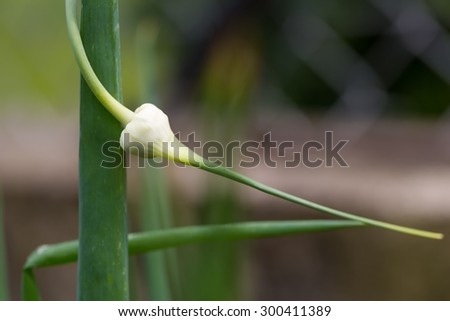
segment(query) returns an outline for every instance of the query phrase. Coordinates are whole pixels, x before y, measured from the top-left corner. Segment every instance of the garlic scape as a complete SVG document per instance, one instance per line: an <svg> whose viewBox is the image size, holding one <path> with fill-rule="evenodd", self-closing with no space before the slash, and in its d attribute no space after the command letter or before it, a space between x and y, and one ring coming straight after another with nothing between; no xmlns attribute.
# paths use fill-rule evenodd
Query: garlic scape
<svg viewBox="0 0 450 321"><path fill-rule="evenodd" d="M152 104L146 103L136 109L134 115L121 134L120 140L120 144L123 149L139 156L148 158L161 157L189 165L193 165L198 164L203 161L202 157L196 154L191 150L180 142L178 140L171 129L167 115L160 109Z"/></svg>
<svg viewBox="0 0 450 321"><path fill-rule="evenodd" d="M89 62L82 43L77 22L77 0L66 0L66 16L69 36L76 59L82 75L90 88L97 98L110 113L123 125L124 129L121 134L120 141L121 147L126 151L138 154L143 157L162 157L207 171L227 178L288 201L335 216L373 226L412 235L434 239L442 239L444 234L410 228L363 217L321 205L281 191L256 181L248 177L224 167L220 167L203 158L178 141L171 129L167 115L153 104L144 104L133 112L124 106L108 93L97 77Z"/></svg>

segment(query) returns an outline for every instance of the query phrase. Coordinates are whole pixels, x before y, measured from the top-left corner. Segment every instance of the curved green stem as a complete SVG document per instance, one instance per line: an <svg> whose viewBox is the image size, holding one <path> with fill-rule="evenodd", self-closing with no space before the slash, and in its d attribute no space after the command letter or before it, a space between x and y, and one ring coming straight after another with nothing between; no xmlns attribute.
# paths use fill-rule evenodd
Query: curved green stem
<svg viewBox="0 0 450 321"><path fill-rule="evenodd" d="M89 60L84 49L77 21L77 0L66 0L66 19L69 37L75 57L79 66L82 75L89 87L96 97L109 112L124 126L130 122L134 114L134 113L119 102L107 91L98 78L89 62Z"/></svg>
<svg viewBox="0 0 450 321"><path fill-rule="evenodd" d="M316 210L339 217L360 222L364 224L378 227L417 236L434 239L442 239L444 234L415 229L363 217L335 209L312 202L279 190L256 181L246 176L223 167L219 167L215 164L204 160L196 163L191 162L190 165L198 167L206 171L228 178L266 193L294 203Z"/></svg>

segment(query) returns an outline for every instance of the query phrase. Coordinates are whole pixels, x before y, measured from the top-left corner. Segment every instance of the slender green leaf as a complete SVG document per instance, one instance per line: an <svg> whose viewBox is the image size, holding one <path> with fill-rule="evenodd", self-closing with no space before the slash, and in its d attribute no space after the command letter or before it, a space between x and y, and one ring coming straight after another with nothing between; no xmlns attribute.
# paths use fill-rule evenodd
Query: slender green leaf
<svg viewBox="0 0 450 321"><path fill-rule="evenodd" d="M101 164L104 157L102 150L104 144L109 141L117 141L122 129L120 123L102 106L83 79L81 83L80 126L79 168L80 216L80 249L78 267L78 299L83 300L127 300L129 296L128 274L126 187L126 174L124 166L113 168L102 168ZM118 0L83 0L82 5L80 30L87 56L100 81L115 98L121 100L121 82L119 42Z"/></svg>
<svg viewBox="0 0 450 321"><path fill-rule="evenodd" d="M362 223L344 220L307 220L305 221L266 221L237 223L218 225L194 226L172 228L164 230L136 233L129 233L128 240L129 254L134 255L167 248L197 243L217 241L236 241L241 240L284 236L298 234L303 234L364 226ZM61 243L41 246L32 253L27 260L24 269L51 266L73 262L77 261L78 251L78 241L74 240Z"/></svg>
<svg viewBox="0 0 450 321"><path fill-rule="evenodd" d="M309 221L272 221L237 223L220 225L194 226L175 228L157 231L130 234L128 239L129 255L135 255L172 247L205 242L230 241L283 236L287 235L311 233L363 226L360 222L338 220L313 220ZM76 261L78 256L78 241L68 241L57 244L41 246L30 255L23 268L22 287L22 298L30 300L39 298L37 287L32 270L38 268L68 263Z"/></svg>
<svg viewBox="0 0 450 321"><path fill-rule="evenodd" d="M37 301L41 300L41 299L35 277L32 269L24 269L22 273L22 281L21 279L22 285L22 299L28 301Z"/></svg>
<svg viewBox="0 0 450 321"><path fill-rule="evenodd" d="M130 234L129 241L129 246L130 254L136 254L160 248L164 248L204 242L221 241L234 241L248 239L273 237L294 234L301 234L345 228L362 226L362 223L351 221L327 220L313 220L309 221L275 221L255 222L235 223L219 225L199 226L185 227L169 229L164 231L157 231L150 233Z"/></svg>
<svg viewBox="0 0 450 321"><path fill-rule="evenodd" d="M39 247L28 257L26 262L24 266L24 270L32 269L32 268L58 265L77 261L78 257L78 251L79 243L77 239L72 241L62 242L57 244L47 245L43 245Z"/></svg>

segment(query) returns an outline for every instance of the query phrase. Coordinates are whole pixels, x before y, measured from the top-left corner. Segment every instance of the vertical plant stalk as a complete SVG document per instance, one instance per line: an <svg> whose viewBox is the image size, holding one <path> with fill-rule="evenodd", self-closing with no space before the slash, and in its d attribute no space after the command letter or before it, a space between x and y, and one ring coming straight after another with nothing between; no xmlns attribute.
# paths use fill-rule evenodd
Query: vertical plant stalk
<svg viewBox="0 0 450 321"><path fill-rule="evenodd" d="M168 213L168 203L164 200L165 195L160 191L161 183L165 183L163 173L157 171L163 169L146 167L140 170L142 177L141 185L140 206L140 222L144 230L149 231L156 231L164 229L166 227L163 221L162 212ZM149 253L144 256L145 270L148 286L149 296L151 300L171 300L172 296L170 285L170 280L168 266L166 258L166 251L161 250Z"/></svg>
<svg viewBox="0 0 450 321"><path fill-rule="evenodd" d="M145 21L139 25L136 35L137 57L141 101L152 101L157 104L161 103L160 94L162 90L161 70L165 68L168 62L164 54L161 42L164 38L162 31L156 18L149 21ZM139 198L141 227L142 231L160 230L172 227L173 219L167 176L167 168L155 168L151 166L139 169L141 192ZM174 248L149 253L144 256L146 279L150 300L175 300L180 291L177 254Z"/></svg>
<svg viewBox="0 0 450 321"><path fill-rule="evenodd" d="M80 217L78 277L78 300L129 300L126 189L126 174L124 166L111 169L101 168L102 157L102 146L106 141L117 140L122 130L120 123L107 111L90 90L83 78L81 84L79 168ZM88 58L100 81L118 101L122 101L121 84L118 0L83 0L81 15L81 34ZM76 1L69 1L67 5L76 5Z"/></svg>
<svg viewBox="0 0 450 321"><path fill-rule="evenodd" d="M163 229L164 216L169 217L171 215L169 207L169 203L165 178L162 172L163 168L151 168L149 165L139 169L140 175L139 218L142 231L155 231ZM152 101L157 104L159 99L156 88L158 84L156 70L157 63L156 44L159 28L155 25L148 24L140 26L136 37L138 69L140 91L140 95L143 101ZM152 300L158 301L165 300L171 300L172 295L170 285L167 260L165 255L166 251L160 250L143 255L144 265L144 270L148 293L148 297Z"/></svg>
<svg viewBox="0 0 450 321"><path fill-rule="evenodd" d="M259 59L256 48L258 36L253 32L254 28L246 26L242 29L231 29L226 31L213 41L208 55L204 64L201 79L200 114L202 121L203 133L210 139L221 142L224 146L235 137L241 137L247 121L248 103L257 79L259 64ZM196 266L190 268L192 275L189 279L190 285L186 287L189 292L185 292L185 299L235 300L240 298L244 288L241 276L246 263L242 264L242 258L246 256L246 247L236 243L222 242L223 243L205 244L198 247L198 259L194 261L190 259L185 263L192 265L191 260ZM199 220L204 224L220 224L240 221L246 216L236 192L235 185L230 180L221 180L215 175L210 175L207 184L209 188L198 215ZM225 160L226 164L233 164L233 153L227 153ZM208 266L208 274L204 274L201 266Z"/></svg>

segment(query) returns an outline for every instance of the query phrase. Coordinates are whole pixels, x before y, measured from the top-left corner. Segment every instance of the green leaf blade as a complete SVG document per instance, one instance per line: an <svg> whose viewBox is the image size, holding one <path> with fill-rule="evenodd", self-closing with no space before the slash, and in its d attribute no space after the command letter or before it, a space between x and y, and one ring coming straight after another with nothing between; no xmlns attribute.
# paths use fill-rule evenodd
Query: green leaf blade
<svg viewBox="0 0 450 321"><path fill-rule="evenodd" d="M273 237L329 231L348 228L360 227L365 226L359 222L340 220L313 220L309 221L273 221L236 223L217 225L191 226L129 234L128 239L129 255L136 255L184 245L207 242L248 240L249 239ZM33 269L75 262L78 256L78 240L41 246L32 253L27 260L22 272L22 298L26 300L39 300L38 288L33 273Z"/></svg>

